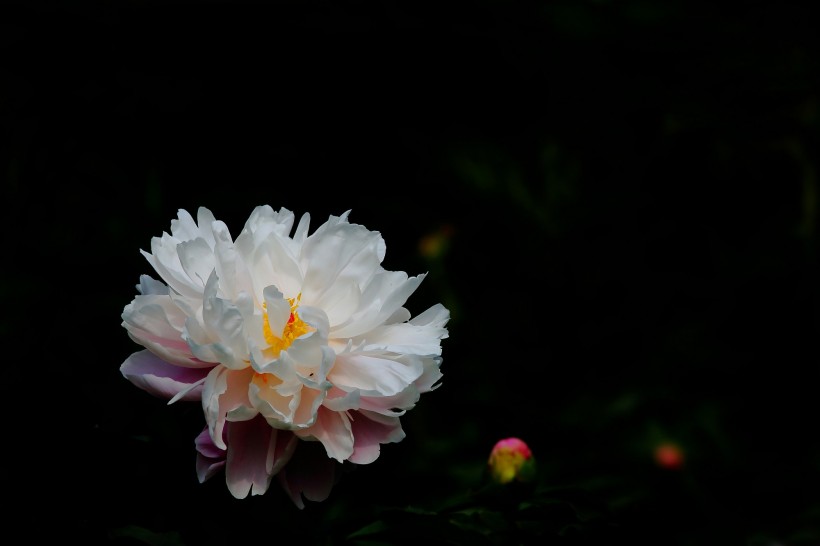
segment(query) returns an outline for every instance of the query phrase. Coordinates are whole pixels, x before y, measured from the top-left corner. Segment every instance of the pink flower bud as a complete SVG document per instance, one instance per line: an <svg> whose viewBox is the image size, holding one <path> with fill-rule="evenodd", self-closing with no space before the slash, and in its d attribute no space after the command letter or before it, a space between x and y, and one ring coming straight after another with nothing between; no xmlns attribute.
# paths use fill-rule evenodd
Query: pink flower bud
<svg viewBox="0 0 820 546"><path fill-rule="evenodd" d="M530 449L524 441L514 437L499 440L491 451L488 463L488 468L493 481L503 484L516 480L524 482L531 481L534 476L535 462Z"/></svg>

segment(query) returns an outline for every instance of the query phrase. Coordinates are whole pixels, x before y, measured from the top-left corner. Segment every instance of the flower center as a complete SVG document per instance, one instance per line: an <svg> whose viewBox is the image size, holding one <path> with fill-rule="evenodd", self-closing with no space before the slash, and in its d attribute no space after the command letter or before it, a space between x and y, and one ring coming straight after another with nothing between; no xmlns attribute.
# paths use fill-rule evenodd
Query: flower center
<svg viewBox="0 0 820 546"><path fill-rule="evenodd" d="M291 306L290 316L280 336L273 333L270 326L267 311L265 310L263 318L263 332L265 339L270 346L268 350L272 351L274 355L278 355L282 350L286 350L293 342L297 338L311 331L313 329L299 317L297 310L301 295L300 293L296 298L287 298ZM267 308L263 302L263 309Z"/></svg>

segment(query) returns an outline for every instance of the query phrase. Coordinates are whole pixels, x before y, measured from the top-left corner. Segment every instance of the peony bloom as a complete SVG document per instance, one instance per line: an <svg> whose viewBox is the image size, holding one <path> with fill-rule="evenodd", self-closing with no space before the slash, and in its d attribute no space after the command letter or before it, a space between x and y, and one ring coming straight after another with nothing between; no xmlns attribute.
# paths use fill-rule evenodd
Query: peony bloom
<svg viewBox="0 0 820 546"><path fill-rule="evenodd" d="M139 294L125 307L121 318L130 338L145 348L130 355L121 366L121 373L138 387L170 401L199 401L207 424L195 440L198 477L201 483L224 469L228 489L236 499L265 493L274 476L299 508L304 507L303 497L318 502L330 495L336 463L369 464L378 458L381 444L401 441L404 435L399 418L416 404L421 394L436 389L441 376L441 340L447 338L448 310L438 303L415 317L403 306L424 278L381 268L386 246L380 234L348 221L348 213L331 217L309 235L309 215L304 214L293 230L295 218L291 210L257 206L234 241L224 223L215 219L207 208L199 208L196 220L182 209L168 232L152 239L150 252L141 251L161 280L143 274L137 287Z"/></svg>
<svg viewBox="0 0 820 546"><path fill-rule="evenodd" d="M530 481L533 477L535 462L530 449L526 443L518 438L513 437L500 440L493 447L487 464L492 480L497 483L505 484L514 480L523 481Z"/></svg>

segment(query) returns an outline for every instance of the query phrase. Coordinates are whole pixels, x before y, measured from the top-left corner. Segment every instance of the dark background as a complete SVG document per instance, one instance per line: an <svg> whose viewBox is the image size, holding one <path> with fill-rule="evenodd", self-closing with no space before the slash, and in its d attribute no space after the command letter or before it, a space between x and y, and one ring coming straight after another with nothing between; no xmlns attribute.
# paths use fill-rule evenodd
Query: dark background
<svg viewBox="0 0 820 546"><path fill-rule="evenodd" d="M237 544L246 540L336 544L397 544L405 539L436 544L820 544L820 443L817 439L818 287L818 46L816 18L793 2L769 2L729 10L690 2L597 1L454 2L428 7L397 2L230 2L6 3L0 12L0 108L3 262L0 284L3 376L3 527L28 537L110 544ZM328 500L297 511L275 483L265 496L233 500L221 475L202 485L195 480L193 439L203 426L198 404L166 406L124 380L118 367L137 347L120 325L122 308L134 297L140 273L154 273L140 254L182 209L206 206L237 235L253 207L264 204L310 214L313 227L349 209L352 221L381 232L387 243L386 269L431 274L407 303L414 315L439 301L453 312L444 346L443 385L403 418L407 439L385 447L376 463L346 471ZM485 461L494 442L512 435L529 442L538 463L537 485L482 497ZM662 468L652 454L663 441L675 442L685 454L682 469ZM447 234L442 255L424 255L419 241L435 232ZM378 520L383 532L357 542L348 535ZM473 510L461 521L451 511L460 500Z"/></svg>

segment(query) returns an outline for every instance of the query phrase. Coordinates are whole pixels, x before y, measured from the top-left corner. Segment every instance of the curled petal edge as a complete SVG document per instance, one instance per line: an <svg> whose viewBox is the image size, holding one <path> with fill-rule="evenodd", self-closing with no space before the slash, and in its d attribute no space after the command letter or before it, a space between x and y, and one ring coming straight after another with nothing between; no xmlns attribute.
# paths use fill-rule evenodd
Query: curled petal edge
<svg viewBox="0 0 820 546"><path fill-rule="evenodd" d="M136 386L160 398L171 400L200 401L202 390L202 383L211 369L205 368L189 368L173 365L161 359L146 349L131 354L120 367L120 371L124 377Z"/></svg>

